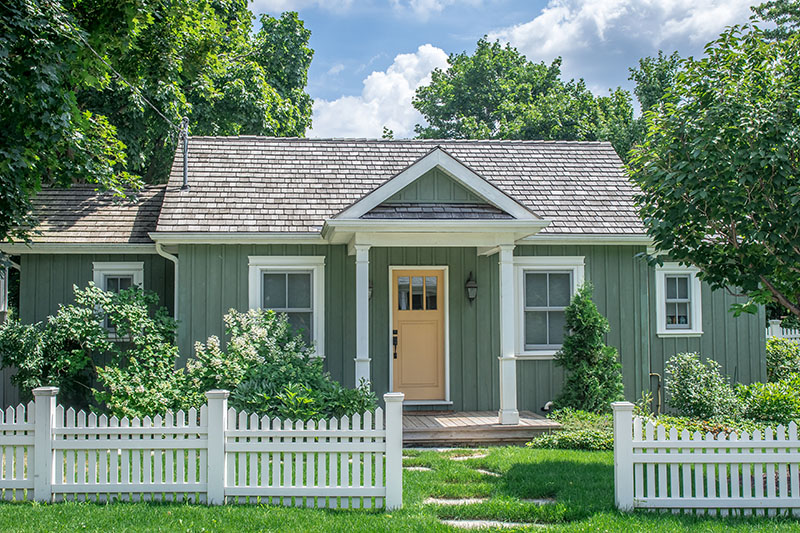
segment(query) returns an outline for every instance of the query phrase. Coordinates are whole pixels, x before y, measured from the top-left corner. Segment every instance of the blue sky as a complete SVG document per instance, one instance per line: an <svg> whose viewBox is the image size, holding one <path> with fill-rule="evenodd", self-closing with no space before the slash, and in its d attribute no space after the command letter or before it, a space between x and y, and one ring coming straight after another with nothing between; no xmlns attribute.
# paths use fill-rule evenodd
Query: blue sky
<svg viewBox="0 0 800 533"><path fill-rule="evenodd" d="M548 62L560 55L563 59L562 73L565 78L584 78L594 93L603 94L613 86L631 87L627 71L640 57L656 54L659 49L669 52L677 50L684 56L702 54L703 45L718 35L727 25L748 21L750 0L327 0L253 0L251 11L275 15L294 9L312 32L311 45L316 52L309 73L308 91L315 101L312 130L307 135L315 137L380 137L384 125L392 129L398 137L413 137L413 126L423 120L410 104L415 88L428 82L431 69L446 66L447 54L474 51L476 41L483 35L514 45L531 60Z"/></svg>

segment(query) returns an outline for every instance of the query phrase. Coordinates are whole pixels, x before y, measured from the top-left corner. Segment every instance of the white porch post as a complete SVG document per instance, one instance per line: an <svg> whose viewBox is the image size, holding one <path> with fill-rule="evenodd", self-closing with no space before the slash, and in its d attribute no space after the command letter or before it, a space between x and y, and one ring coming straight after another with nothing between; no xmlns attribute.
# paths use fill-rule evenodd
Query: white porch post
<svg viewBox="0 0 800 533"><path fill-rule="evenodd" d="M499 250L500 324L500 355L499 359L500 369L499 375L500 381L500 401L499 422L507 425L519 424L519 413L517 407L516 359L515 350L515 308L513 255L514 245L500 245Z"/></svg>
<svg viewBox="0 0 800 533"><path fill-rule="evenodd" d="M356 386L360 385L363 380L369 383L371 379L369 347L369 245L354 245L356 258L356 342L355 375Z"/></svg>

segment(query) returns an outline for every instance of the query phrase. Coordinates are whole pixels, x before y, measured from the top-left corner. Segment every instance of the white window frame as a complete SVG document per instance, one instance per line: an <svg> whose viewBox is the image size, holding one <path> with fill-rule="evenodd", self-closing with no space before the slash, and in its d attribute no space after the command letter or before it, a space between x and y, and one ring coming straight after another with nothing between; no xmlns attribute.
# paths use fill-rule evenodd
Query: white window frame
<svg viewBox="0 0 800 533"><path fill-rule="evenodd" d="M144 288L143 280L144 276L144 262L93 262L93 281L95 285L103 290L107 290L105 283L105 276L124 276L131 275L133 278L133 284L140 288Z"/></svg>
<svg viewBox="0 0 800 533"><path fill-rule="evenodd" d="M325 338L324 333L325 311L324 307L325 293L324 278L325 256L248 256L248 263L249 275L248 280L249 309L261 309L263 272L271 272L311 271L312 279L313 348L315 357L324 357Z"/></svg>
<svg viewBox="0 0 800 533"><path fill-rule="evenodd" d="M695 267L682 266L675 262L666 262L662 265L656 267L655 271L657 318L657 336L662 337L698 337L703 334L702 323L702 290L701 283L697 275L700 271ZM689 276L689 295L690 299L689 312L690 323L688 328L667 328L666 319L666 277L671 275Z"/></svg>
<svg viewBox="0 0 800 533"><path fill-rule="evenodd" d="M559 350L550 348L530 350L525 348L525 332L524 311L525 307L524 276L526 272L571 272L573 297L585 278L585 256L514 256L515 277L515 291L516 299L515 304L516 314L515 318L516 328L516 355L517 359L538 360L551 360Z"/></svg>

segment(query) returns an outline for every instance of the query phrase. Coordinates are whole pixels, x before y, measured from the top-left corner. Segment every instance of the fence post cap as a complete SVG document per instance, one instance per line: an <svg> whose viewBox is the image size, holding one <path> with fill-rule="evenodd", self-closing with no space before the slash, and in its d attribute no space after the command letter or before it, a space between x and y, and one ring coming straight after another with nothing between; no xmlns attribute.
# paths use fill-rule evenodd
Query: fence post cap
<svg viewBox="0 0 800 533"><path fill-rule="evenodd" d="M230 395L230 391L226 390L218 389L210 390L205 393L206 398L210 400L213 399L227 399Z"/></svg>
<svg viewBox="0 0 800 533"><path fill-rule="evenodd" d="M623 401L621 402L613 402L611 405L613 411L633 411L634 407L634 403Z"/></svg>
<svg viewBox="0 0 800 533"><path fill-rule="evenodd" d="M52 397L57 395L59 391L59 387L48 386L44 387L40 387L34 388L32 392L35 397L38 396Z"/></svg>
<svg viewBox="0 0 800 533"><path fill-rule="evenodd" d="M404 399L404 393L398 392L391 392L383 395L384 401L388 403L397 402L402 402Z"/></svg>
<svg viewBox="0 0 800 533"><path fill-rule="evenodd" d="M781 322L783 322L779 319L771 319L768 321L770 325L780 325Z"/></svg>

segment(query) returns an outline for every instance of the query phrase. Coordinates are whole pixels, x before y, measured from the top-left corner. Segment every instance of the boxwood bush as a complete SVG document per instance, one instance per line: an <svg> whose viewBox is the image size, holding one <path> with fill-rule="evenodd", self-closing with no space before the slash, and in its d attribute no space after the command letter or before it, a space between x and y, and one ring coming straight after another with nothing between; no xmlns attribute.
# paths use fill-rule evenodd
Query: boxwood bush
<svg viewBox="0 0 800 533"><path fill-rule="evenodd" d="M775 382L789 378L792 373L800 373L800 342L779 338L768 338L766 346L766 361L768 381Z"/></svg>

